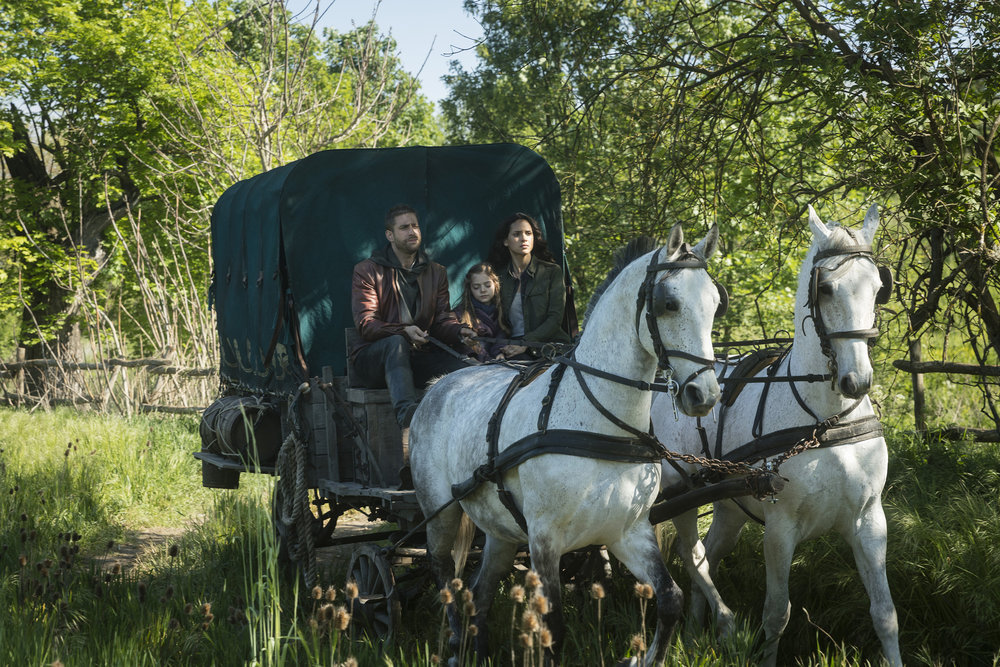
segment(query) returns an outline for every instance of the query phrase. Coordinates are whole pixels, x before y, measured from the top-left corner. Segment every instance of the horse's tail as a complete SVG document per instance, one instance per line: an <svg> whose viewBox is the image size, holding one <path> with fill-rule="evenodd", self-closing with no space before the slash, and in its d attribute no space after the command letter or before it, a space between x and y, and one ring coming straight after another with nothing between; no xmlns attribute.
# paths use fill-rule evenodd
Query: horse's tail
<svg viewBox="0 0 1000 667"><path fill-rule="evenodd" d="M455 542L452 550L452 554L455 564L455 577L462 578L463 573L467 559L475 533L476 528L470 517L463 512L458 529L456 533Z"/></svg>

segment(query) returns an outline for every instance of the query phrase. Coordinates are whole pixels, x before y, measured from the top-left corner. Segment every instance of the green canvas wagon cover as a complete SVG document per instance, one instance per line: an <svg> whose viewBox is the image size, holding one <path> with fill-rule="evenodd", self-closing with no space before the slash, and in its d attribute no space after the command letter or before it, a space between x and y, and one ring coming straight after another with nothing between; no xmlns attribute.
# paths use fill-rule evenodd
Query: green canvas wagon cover
<svg viewBox="0 0 1000 667"><path fill-rule="evenodd" d="M519 210L537 218L552 252L570 279L564 251L559 184L546 162L533 151L513 143L463 146L328 150L234 184L218 199L211 218L213 277L209 298L216 311L220 346L220 376L226 390L239 393L288 395L307 376L317 376L329 365L337 376L346 373L345 327L353 326L350 304L350 285L353 266L386 242L383 223L386 210L401 202L415 207L421 222L425 248L433 259L447 266L453 304L460 295L462 278L471 265L485 260L494 232L502 219Z"/></svg>

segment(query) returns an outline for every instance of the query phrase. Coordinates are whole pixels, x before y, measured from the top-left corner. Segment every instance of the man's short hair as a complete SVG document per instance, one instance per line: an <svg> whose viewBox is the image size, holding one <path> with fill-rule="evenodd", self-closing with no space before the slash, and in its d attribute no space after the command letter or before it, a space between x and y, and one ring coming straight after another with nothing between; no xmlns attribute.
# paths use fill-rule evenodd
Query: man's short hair
<svg viewBox="0 0 1000 667"><path fill-rule="evenodd" d="M385 217L385 229L390 231L394 229L394 222L395 218L401 215L409 213L417 216L416 210L411 206L404 204L398 204L389 209Z"/></svg>

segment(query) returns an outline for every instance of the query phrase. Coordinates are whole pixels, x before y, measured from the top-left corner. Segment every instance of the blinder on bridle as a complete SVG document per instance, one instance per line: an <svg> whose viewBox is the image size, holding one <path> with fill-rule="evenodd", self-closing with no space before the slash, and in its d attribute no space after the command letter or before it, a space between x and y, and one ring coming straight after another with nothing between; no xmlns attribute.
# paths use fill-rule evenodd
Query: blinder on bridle
<svg viewBox="0 0 1000 667"><path fill-rule="evenodd" d="M635 325L638 333L640 314L645 306L647 325L658 361L658 367L666 371L669 379L673 373L669 360L670 356L683 358L703 364L703 367L695 371L678 386L671 378L667 382L676 385L678 391L701 374L713 368L715 360L701 357L680 350L664 349L656 319L669 311L679 311L680 301L669 293L664 282L655 282L656 275L662 271L673 271L690 268L697 269L707 269L707 262L695 253L689 244L683 243L677 259L659 263L660 247L653 255L646 269L646 276L638 291L636 307ZM728 308L728 294L723 286L716 283L721 301L714 316L721 317Z"/></svg>
<svg viewBox="0 0 1000 667"><path fill-rule="evenodd" d="M830 343L831 339L840 338L859 338L866 339L869 346L873 345L879 333L878 327L864 329L832 332L828 331L819 306L820 287L822 283L821 271L834 272L851 259L865 259L876 263L870 245L861 245L853 248L830 249L817 252L813 260L813 267L810 277L808 306L815 329L820 341L822 351L836 367L836 359ZM893 277L890 267L876 264L881 282L881 286L876 294L875 302L878 306L887 303L891 296L893 285ZM833 267L820 267L817 262L830 257L837 257L841 258Z"/></svg>
<svg viewBox="0 0 1000 667"><path fill-rule="evenodd" d="M887 303L891 297L894 284L893 274L891 269L887 266L883 265L878 265L878 269L881 285L876 295L875 303L879 305L883 305Z"/></svg>

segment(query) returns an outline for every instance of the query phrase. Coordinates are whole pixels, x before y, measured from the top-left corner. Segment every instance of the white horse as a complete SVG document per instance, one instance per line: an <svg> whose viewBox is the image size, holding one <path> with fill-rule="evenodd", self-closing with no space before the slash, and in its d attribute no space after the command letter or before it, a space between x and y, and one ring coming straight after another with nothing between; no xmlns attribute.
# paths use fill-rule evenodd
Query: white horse
<svg viewBox="0 0 1000 667"><path fill-rule="evenodd" d="M464 512L487 535L480 567L473 582L477 629L476 650L480 660L488 656L487 614L500 579L509 572L518 546L528 543L532 567L539 575L551 609L544 619L554 638L551 659L558 660L565 627L562 613L559 564L562 554L590 545L606 545L641 582L651 583L657 597L657 627L645 664L662 664L682 604L682 594L668 573L646 515L659 490L661 451L648 433L651 392L658 363L667 363L684 382L673 387L681 410L690 415L706 415L716 403L720 392L711 364L710 330L721 296L705 269L705 260L715 252L719 236L715 227L693 248L684 243L680 226L674 226L666 246L646 254L610 274L586 321L586 327L573 351L517 392L508 390L519 371L498 364L473 367L448 374L429 388L415 413L410 432L410 456L414 486L424 514L428 516L427 543L432 569L442 589L456 574L452 551ZM490 470L490 421L496 422L495 448L501 457L517 452L526 442L536 455L503 471ZM596 444L595 458L558 449ZM453 487L467 482L459 503L452 503ZM454 647L461 629L457 615L451 614ZM513 511L500 500L501 487L509 492ZM552 380L555 372L566 373L558 384Z"/></svg>
<svg viewBox="0 0 1000 667"><path fill-rule="evenodd" d="M764 523L766 594L763 616L766 666L775 664L778 642L789 618L788 574L797 543L836 529L850 545L870 601L870 612L888 664L900 665L897 616L886 577L886 522L880 498L887 474L887 446L867 395L873 378L868 343L876 336L875 307L889 298L892 274L874 262L870 248L879 223L876 205L867 212L860 235L846 228L825 225L810 206L808 216L814 239L800 272L795 305L795 336L789 352L769 367L777 382L745 384L728 408L726 387L718 420L702 419L706 431L704 441L695 430L695 419L677 418L667 401L654 399L652 414L655 434L668 450L721 458L741 446L784 429L804 428L777 435L780 442L765 455L770 461L803 439L810 439L811 429L835 415L839 423L825 433L835 441L780 461L780 475L788 480L774 502L748 497L737 502L725 500L714 503L713 521L703 544L698 540L697 509L675 517L679 550L694 583L690 611L696 621L703 621L706 598L722 633L732 626L732 614L722 601L710 578L721 559L733 549L748 515ZM677 471L665 464L664 485L668 496L681 487ZM789 382L788 376L828 375L829 382Z"/></svg>

